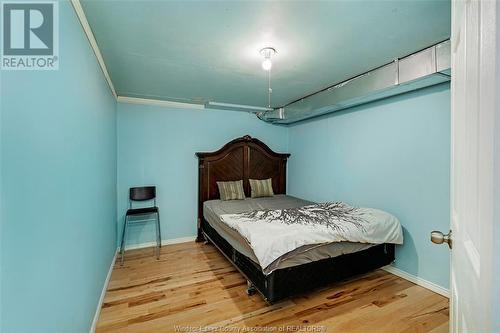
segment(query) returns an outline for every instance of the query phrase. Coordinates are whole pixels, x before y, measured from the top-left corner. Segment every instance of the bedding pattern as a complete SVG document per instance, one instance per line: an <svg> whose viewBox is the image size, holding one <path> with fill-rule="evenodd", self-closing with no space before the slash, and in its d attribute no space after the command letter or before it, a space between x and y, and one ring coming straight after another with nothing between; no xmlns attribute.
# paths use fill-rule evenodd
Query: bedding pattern
<svg viewBox="0 0 500 333"><path fill-rule="evenodd" d="M233 214L258 210L273 209L280 209L296 207L300 207L312 204L312 202L289 196L283 195L277 195L272 197L254 198L247 198L243 200L224 201L218 200L205 201L203 209L203 215L208 224L234 248L239 252L254 262L258 264L258 260L248 242L236 231L221 221L220 216L224 214ZM361 251L373 246L375 244L370 244L347 242L335 242L330 243L302 246L280 257L264 268L261 267L263 273L267 275L278 269L292 267L342 255Z"/></svg>
<svg viewBox="0 0 500 333"><path fill-rule="evenodd" d="M368 208L357 208L341 202L323 203L283 209L270 209L251 211L234 214L225 214L220 216L221 221L236 231L247 240L259 262L260 266L264 268L281 256L302 246L336 242L352 242L378 244L387 243L402 244L403 240L402 228L397 218L390 214L380 210Z"/></svg>

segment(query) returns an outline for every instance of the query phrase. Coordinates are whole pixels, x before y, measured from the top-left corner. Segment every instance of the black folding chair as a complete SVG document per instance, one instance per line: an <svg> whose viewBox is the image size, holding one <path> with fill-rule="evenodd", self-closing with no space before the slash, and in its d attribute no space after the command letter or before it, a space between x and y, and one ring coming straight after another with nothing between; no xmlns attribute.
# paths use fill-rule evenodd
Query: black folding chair
<svg viewBox="0 0 500 333"><path fill-rule="evenodd" d="M156 205L156 186L147 186L145 187L136 187L130 188L129 193L129 208L126 213L122 235L120 250L121 254L121 266L124 262L124 248L127 229L129 222L129 217L133 216L155 214L157 226L156 231L156 239L157 243L156 250L156 255L157 259L159 259L161 244L160 218L159 213L159 209ZM133 208L132 205L133 201L149 201L153 200L153 207Z"/></svg>

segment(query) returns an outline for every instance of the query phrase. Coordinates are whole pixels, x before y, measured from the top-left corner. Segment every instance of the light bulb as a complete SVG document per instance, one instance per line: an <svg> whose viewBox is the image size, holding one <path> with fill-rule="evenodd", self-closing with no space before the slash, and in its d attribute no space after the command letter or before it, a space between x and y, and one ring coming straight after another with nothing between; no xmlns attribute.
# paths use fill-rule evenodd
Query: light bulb
<svg viewBox="0 0 500 333"><path fill-rule="evenodd" d="M265 59L264 59L262 63L262 67L265 71L269 71L272 67L272 63L271 59L267 58Z"/></svg>

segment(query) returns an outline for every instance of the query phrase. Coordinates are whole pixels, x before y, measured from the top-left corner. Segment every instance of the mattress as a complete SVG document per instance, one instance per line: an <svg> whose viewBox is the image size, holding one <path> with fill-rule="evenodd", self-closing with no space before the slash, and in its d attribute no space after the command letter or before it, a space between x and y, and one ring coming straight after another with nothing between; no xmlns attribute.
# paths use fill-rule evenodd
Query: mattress
<svg viewBox="0 0 500 333"><path fill-rule="evenodd" d="M203 209L203 215L206 221L236 250L258 264L257 259L247 240L236 231L221 221L220 216L224 214L232 214L258 210L275 209L281 209L299 207L311 204L312 202L300 199L292 196L282 195L276 195L272 197L254 198L247 198L243 200L232 200L228 201L216 200L211 200L204 202ZM266 267L261 267L264 274L269 274L276 270L300 265L314 261L336 257L345 254L361 251L374 245L374 244L343 242L333 242L323 244L302 246L294 250L283 255Z"/></svg>

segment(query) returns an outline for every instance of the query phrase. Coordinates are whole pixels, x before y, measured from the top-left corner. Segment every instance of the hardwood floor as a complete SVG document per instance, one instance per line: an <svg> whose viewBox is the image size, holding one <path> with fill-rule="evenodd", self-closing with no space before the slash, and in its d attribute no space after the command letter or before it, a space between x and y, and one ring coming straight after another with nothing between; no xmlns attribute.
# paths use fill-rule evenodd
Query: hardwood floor
<svg viewBox="0 0 500 333"><path fill-rule="evenodd" d="M160 261L155 260L152 248L128 251L123 268L117 263L113 271L97 326L97 333L113 332L257 332L448 332L449 299L381 270L332 285L327 288L268 306L258 294L249 297L246 293L246 281L218 251L214 246L201 244L193 242L166 246L162 248Z"/></svg>

